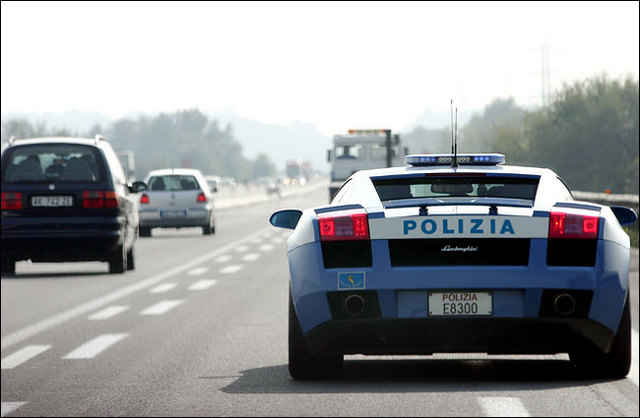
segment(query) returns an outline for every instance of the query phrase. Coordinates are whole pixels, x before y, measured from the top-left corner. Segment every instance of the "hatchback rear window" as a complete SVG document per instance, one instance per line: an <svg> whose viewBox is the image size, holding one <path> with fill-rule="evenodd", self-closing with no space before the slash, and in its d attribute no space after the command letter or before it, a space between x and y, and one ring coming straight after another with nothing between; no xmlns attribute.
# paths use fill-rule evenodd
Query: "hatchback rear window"
<svg viewBox="0 0 640 418"><path fill-rule="evenodd" d="M20 146L12 148L7 163L3 168L3 182L8 183L72 182L95 183L104 180L104 166L99 152L96 148L74 144L40 144Z"/></svg>
<svg viewBox="0 0 640 418"><path fill-rule="evenodd" d="M199 190L199 187L196 178L191 175L166 175L164 176L154 176L149 178L148 185L149 189L153 191L165 191Z"/></svg>
<svg viewBox="0 0 640 418"><path fill-rule="evenodd" d="M470 176L457 176L428 176L412 178L372 179L375 188L381 201L418 198L474 197L507 198L530 200L534 201L540 177Z"/></svg>

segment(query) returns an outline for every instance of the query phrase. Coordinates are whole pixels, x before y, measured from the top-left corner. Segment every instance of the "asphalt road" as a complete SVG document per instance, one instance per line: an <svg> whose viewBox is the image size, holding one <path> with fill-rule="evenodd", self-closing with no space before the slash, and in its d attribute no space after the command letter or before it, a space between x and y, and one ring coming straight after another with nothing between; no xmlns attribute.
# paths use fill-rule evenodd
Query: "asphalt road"
<svg viewBox="0 0 640 418"><path fill-rule="evenodd" d="M285 250L286 231L273 229L267 222L270 212L283 207L309 207L326 202L325 187L306 194L262 200L240 207L228 207L219 211L215 236L203 236L200 229L162 230L137 242L136 270L122 275L109 275L106 263L17 264L17 277L1 279L2 365L1 383L2 415L21 416L307 416L311 415L368 416L638 416L638 250L634 250L632 265L634 363L630 375L624 380L583 380L574 375L567 356L529 356L437 355L430 357L346 357L344 378L335 381L300 382L290 379L287 369L287 289L288 271Z"/></svg>

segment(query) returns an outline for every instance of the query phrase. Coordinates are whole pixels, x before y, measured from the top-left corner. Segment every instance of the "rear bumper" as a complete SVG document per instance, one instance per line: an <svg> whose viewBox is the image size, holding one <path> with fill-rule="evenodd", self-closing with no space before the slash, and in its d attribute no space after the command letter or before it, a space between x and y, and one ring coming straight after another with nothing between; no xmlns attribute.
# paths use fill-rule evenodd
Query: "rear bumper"
<svg viewBox="0 0 640 418"><path fill-rule="evenodd" d="M88 229L83 231L65 230L59 230L51 231L47 230L9 233L2 232L1 246L3 258L7 257L15 261L26 260L30 259L35 262L95 261L108 261L110 253L124 243L122 230L92 230Z"/></svg>
<svg viewBox="0 0 640 418"><path fill-rule="evenodd" d="M168 217L162 217L159 210L149 209L139 211L139 223L140 227L146 227L150 228L159 227L166 227L170 228L202 226L209 223L212 215L211 210L203 208L199 208L195 209L184 209L186 216Z"/></svg>
<svg viewBox="0 0 640 418"><path fill-rule="evenodd" d="M387 355L420 354L432 354L436 352L478 352L492 354L555 354L582 350L594 346L605 352L609 351L615 333L595 321L584 319L552 319L494 318L424 318L422 319L387 319L337 320L326 322L307 333L306 338L311 352L332 352L346 354Z"/></svg>

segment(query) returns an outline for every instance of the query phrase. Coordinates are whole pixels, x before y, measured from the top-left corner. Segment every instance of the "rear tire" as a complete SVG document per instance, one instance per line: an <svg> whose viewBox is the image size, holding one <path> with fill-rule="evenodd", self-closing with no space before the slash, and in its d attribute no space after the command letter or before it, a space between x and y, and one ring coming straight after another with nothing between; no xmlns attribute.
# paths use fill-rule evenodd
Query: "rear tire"
<svg viewBox="0 0 640 418"><path fill-rule="evenodd" d="M150 237L151 235L151 228L147 227L139 227L139 236L142 237Z"/></svg>
<svg viewBox="0 0 640 418"><path fill-rule="evenodd" d="M114 274L121 274L126 271L127 263L127 253L125 250L123 245L120 245L112 254L108 262L109 264L109 273Z"/></svg>
<svg viewBox="0 0 640 418"><path fill-rule="evenodd" d="M630 298L628 293L617 333L615 336L609 353L604 353L598 350L594 347L588 350L570 353L570 358L579 372L589 377L596 378L624 378L629 373L631 362L631 329Z"/></svg>
<svg viewBox="0 0 640 418"><path fill-rule="evenodd" d="M337 378L341 375L343 366L343 354L311 354L301 329L290 294L289 301L289 361L288 365L290 374L295 380L304 380L327 379Z"/></svg>
<svg viewBox="0 0 640 418"><path fill-rule="evenodd" d="M135 268L135 256L134 249L133 247L127 252L126 261L126 269L129 270L134 270Z"/></svg>

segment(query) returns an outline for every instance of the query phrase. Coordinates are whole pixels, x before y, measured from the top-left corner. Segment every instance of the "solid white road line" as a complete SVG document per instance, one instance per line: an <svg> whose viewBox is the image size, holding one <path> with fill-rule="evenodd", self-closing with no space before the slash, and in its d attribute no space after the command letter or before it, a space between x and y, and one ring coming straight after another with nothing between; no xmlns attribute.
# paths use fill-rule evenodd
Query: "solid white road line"
<svg viewBox="0 0 640 418"><path fill-rule="evenodd" d="M17 351L1 360L1 369L3 370L12 369L17 366L25 362L47 350L52 347L49 345L29 345L20 350Z"/></svg>
<svg viewBox="0 0 640 418"><path fill-rule="evenodd" d="M199 267L189 271L188 274L189 276L200 275L208 271L210 269L207 267Z"/></svg>
<svg viewBox="0 0 640 418"><path fill-rule="evenodd" d="M13 412L25 404L27 403L25 402L1 402L1 406L0 417L4 417Z"/></svg>
<svg viewBox="0 0 640 418"><path fill-rule="evenodd" d="M259 254L255 253L250 253L243 256L242 260L245 261L253 261L257 260L260 256Z"/></svg>
<svg viewBox="0 0 640 418"><path fill-rule="evenodd" d="M184 300L166 300L153 305L146 309L140 312L140 315L161 315L176 307L184 302Z"/></svg>
<svg viewBox="0 0 640 418"><path fill-rule="evenodd" d="M149 290L150 293L158 294L167 292L171 290L177 286L177 283L163 283Z"/></svg>
<svg viewBox="0 0 640 418"><path fill-rule="evenodd" d="M237 246L265 233L270 227L265 228L236 241L230 243L224 246L195 258L188 262L130 285L124 287L105 295L33 324L7 335L0 340L0 349L3 350L11 346L58 325L112 303L115 301L137 292L149 288L166 279L219 257Z"/></svg>
<svg viewBox="0 0 640 418"><path fill-rule="evenodd" d="M520 399L512 397L481 397L478 399L485 416L500 417L526 417L530 416L529 412L525 408Z"/></svg>
<svg viewBox="0 0 640 418"><path fill-rule="evenodd" d="M214 285L218 282L217 281L212 279L210 280L204 279L199 281L192 284L189 288L189 290L205 290Z"/></svg>
<svg viewBox="0 0 640 418"><path fill-rule="evenodd" d="M243 266L241 265L230 265L226 267L225 267L219 271L219 273L224 274L231 274L235 273L243 268Z"/></svg>
<svg viewBox="0 0 640 418"><path fill-rule="evenodd" d="M104 309L95 313L88 317L89 320L106 320L111 318L129 309L129 307L127 306L115 305L117 306L111 306Z"/></svg>
<svg viewBox="0 0 640 418"><path fill-rule="evenodd" d="M129 334L124 333L122 334L104 334L97 337L82 345L66 355L62 359L90 359L95 357L110 347L128 336Z"/></svg>

